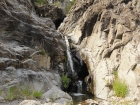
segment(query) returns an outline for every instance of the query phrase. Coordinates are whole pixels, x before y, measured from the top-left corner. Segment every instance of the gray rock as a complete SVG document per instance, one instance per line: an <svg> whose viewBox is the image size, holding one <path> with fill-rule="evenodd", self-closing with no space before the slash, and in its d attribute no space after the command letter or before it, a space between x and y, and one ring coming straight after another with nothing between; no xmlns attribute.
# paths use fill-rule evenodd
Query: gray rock
<svg viewBox="0 0 140 105"><path fill-rule="evenodd" d="M47 99L49 99L54 102L59 103L65 104L71 101L72 101L72 99L69 95L58 88L56 87L52 87L50 90L43 94L42 98L45 99L49 100Z"/></svg>
<svg viewBox="0 0 140 105"><path fill-rule="evenodd" d="M0 96L0 103L1 103L5 102L4 98Z"/></svg>
<svg viewBox="0 0 140 105"><path fill-rule="evenodd" d="M22 101L19 105L42 105L39 101L31 100L26 100Z"/></svg>

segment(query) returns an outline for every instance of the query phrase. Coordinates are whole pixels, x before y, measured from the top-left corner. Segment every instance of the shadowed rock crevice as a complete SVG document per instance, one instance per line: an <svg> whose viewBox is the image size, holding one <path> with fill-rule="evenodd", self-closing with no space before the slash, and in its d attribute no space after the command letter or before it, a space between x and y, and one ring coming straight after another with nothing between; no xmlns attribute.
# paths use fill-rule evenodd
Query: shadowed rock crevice
<svg viewBox="0 0 140 105"><path fill-rule="evenodd" d="M54 23L57 30L58 28L63 21L65 17L62 19L58 19L54 21Z"/></svg>
<svg viewBox="0 0 140 105"><path fill-rule="evenodd" d="M34 3L34 6L36 13L39 17L49 18L52 19L52 20L55 25L56 29L58 28L63 21L66 16L64 13L64 11L60 8L56 6L53 4L43 4L45 5L38 7L40 6L36 6Z"/></svg>
<svg viewBox="0 0 140 105"><path fill-rule="evenodd" d="M93 13L93 17L87 21L85 23L83 29L85 30L83 30L81 38L80 37L80 42L86 37L90 36L94 28L94 26L98 18L98 14L96 12L94 15Z"/></svg>
<svg viewBox="0 0 140 105"><path fill-rule="evenodd" d="M120 3L124 3L127 4L133 0L124 0Z"/></svg>

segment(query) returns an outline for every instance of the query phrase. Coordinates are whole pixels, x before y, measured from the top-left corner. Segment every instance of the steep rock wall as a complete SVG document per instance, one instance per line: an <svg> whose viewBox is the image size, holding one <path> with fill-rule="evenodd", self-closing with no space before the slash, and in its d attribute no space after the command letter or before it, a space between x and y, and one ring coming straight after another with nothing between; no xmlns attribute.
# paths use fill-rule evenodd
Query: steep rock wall
<svg viewBox="0 0 140 105"><path fill-rule="evenodd" d="M114 79L114 71L117 70L119 77L122 81L126 81L129 88L129 93L130 94L126 95L132 99L139 99L140 91L139 86L140 82L140 78L139 74L140 70L140 41L140 1L138 0L77 0L76 4L73 7L70 12L70 13L61 25L58 30L68 36L69 36L72 41L73 47L77 48L77 53L79 54L86 64L88 68L89 76L92 80L91 85L91 90L95 95L95 96L99 98L106 99L111 96L112 90L110 87Z"/></svg>
<svg viewBox="0 0 140 105"><path fill-rule="evenodd" d="M50 18L45 18L39 17L36 13L32 4L31 0L0 0L0 91L1 89L2 93L0 96L1 99L0 102L4 100L1 100L5 97L7 89L14 86L23 87L29 86L31 88L35 91L43 91L45 92L49 90L54 86L56 90L61 87L61 78L59 74L59 70L63 70L63 68L61 69L60 67L62 64L64 58L65 44L61 34L57 32L54 24ZM71 97L67 94L66 93L66 98L68 95L69 99ZM59 99L63 98L62 101L64 97L59 98ZM59 91L61 91L60 88Z"/></svg>

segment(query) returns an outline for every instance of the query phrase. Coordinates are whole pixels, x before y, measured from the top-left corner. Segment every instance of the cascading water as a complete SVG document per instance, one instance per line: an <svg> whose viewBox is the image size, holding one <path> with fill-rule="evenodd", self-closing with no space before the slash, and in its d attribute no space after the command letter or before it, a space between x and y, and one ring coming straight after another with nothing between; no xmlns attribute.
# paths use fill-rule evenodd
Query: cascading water
<svg viewBox="0 0 140 105"><path fill-rule="evenodd" d="M77 83L77 88L78 86L77 93L82 93L82 81L80 79Z"/></svg>
<svg viewBox="0 0 140 105"><path fill-rule="evenodd" d="M73 74L74 72L73 64L72 57L70 52L69 43L67 37L65 35L65 39L67 51L66 50L67 53L68 61L70 68Z"/></svg>
<svg viewBox="0 0 140 105"><path fill-rule="evenodd" d="M93 95L92 95L88 93L90 91L87 91L87 88L89 88L89 86L87 87L85 87L85 84L84 79L88 74L87 68L84 67L84 64L83 64L80 72L75 71L74 68L72 57L71 55L69 43L67 38L65 35L66 49L67 56L68 62L68 64L72 74L71 76L72 76L71 78L72 82L71 80L71 85L69 86L69 90L68 90L70 94L74 100L74 105L78 105L78 103L83 101L84 100L88 99L93 98ZM86 69L86 73L85 71ZM85 90L86 88L86 92Z"/></svg>

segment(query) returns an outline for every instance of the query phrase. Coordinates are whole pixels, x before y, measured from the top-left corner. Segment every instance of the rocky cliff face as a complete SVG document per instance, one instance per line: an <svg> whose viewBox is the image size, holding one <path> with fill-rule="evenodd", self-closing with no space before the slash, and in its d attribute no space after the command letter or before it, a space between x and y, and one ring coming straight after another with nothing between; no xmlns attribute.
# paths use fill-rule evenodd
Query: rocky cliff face
<svg viewBox="0 0 140 105"><path fill-rule="evenodd" d="M60 70L59 65L63 60L64 58L65 43L61 36L62 35L55 31L55 26L51 19L49 18L38 17L30 0L0 0L0 89L2 92L2 97L5 97L5 93L8 88L15 86L19 86L23 87L27 86L27 85L34 90L38 90L38 91L42 90L45 92L54 87L58 88L61 87L61 79L58 73L58 70ZM60 99L63 97L59 98Z"/></svg>
<svg viewBox="0 0 140 105"><path fill-rule="evenodd" d="M92 82L90 83L91 87L91 91L99 98L106 99L111 96L112 90L110 87L114 79L114 71L117 70L119 78L127 83L129 90L128 98L135 99L139 99L140 91L140 62L140 0L77 0L77 3L73 7L70 12L70 13L61 25L58 30L68 36L72 41L73 47L77 48L77 54L79 54L81 59L86 63Z"/></svg>

